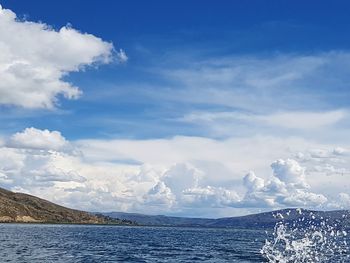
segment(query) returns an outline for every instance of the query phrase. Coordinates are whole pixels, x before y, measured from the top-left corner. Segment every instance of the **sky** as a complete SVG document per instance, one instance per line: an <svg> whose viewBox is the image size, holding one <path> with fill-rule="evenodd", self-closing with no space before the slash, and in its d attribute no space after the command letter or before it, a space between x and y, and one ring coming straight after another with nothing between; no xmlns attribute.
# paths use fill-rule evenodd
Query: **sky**
<svg viewBox="0 0 350 263"><path fill-rule="evenodd" d="M289 207L300 207L325 210L350 208L350 143L348 135L350 130L350 91L350 37L348 30L350 22L348 1L275 1L271 0L225 1L112 1L43 1L0 0L0 182L0 186L11 190L29 193L69 207L91 211L118 211L185 216L208 217L234 216Z"/></svg>

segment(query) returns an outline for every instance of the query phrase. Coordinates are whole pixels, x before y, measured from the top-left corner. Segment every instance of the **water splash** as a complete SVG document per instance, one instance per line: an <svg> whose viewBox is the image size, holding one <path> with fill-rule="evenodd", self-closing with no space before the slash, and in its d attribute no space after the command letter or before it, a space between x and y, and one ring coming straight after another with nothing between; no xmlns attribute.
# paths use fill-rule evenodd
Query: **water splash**
<svg viewBox="0 0 350 263"><path fill-rule="evenodd" d="M335 262L350 262L348 233L344 227L338 221L314 215L311 211L304 217L302 210L297 211L301 217L289 221L284 218L289 216L289 212L284 216L278 215L275 217L285 219L276 224L272 233L266 241L261 251L262 255L271 263L294 263Z"/></svg>

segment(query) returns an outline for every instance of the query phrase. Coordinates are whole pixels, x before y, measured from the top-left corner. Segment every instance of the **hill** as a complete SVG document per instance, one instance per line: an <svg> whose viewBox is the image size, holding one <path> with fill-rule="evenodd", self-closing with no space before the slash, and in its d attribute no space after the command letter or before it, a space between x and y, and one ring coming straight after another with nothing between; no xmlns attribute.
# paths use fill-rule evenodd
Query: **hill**
<svg viewBox="0 0 350 263"><path fill-rule="evenodd" d="M306 225L310 223L317 224L326 221L331 224L346 228L350 228L350 213L348 210L326 211L317 211L295 208L286 209L243 216L213 219L205 218L196 218L174 217L159 215L149 215L130 213L116 212L104 213L102 214L114 218L118 218L127 220L131 220L141 225L162 226L183 226L202 227L247 228L271 228L275 226L277 222L282 222L291 224Z"/></svg>
<svg viewBox="0 0 350 263"><path fill-rule="evenodd" d="M5 223L5 222L14 223L18 222L25 223L63 223L86 224L132 224L132 222L125 220L120 220L116 218L111 218L101 215L96 215L86 212L72 209L61 206L37 197L21 193L16 193L0 188L0 222Z"/></svg>

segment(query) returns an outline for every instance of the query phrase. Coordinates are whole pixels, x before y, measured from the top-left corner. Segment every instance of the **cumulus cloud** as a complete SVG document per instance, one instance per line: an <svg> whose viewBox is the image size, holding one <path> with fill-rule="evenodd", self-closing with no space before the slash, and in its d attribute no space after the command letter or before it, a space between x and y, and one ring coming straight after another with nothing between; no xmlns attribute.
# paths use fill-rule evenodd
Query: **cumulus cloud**
<svg viewBox="0 0 350 263"><path fill-rule="evenodd" d="M179 206L188 206L197 208L210 207L234 207L238 208L247 207L253 207L257 208L266 207L286 207L290 206L319 207L327 202L327 198L323 195L309 191L310 187L306 181L305 168L301 167L297 161L290 159L283 160L279 159L271 164L272 171L272 175L269 180L265 180L257 176L251 171L243 178L242 182L246 189L246 192L242 197L235 191L226 187L216 187L208 185L204 186L201 181L202 176L194 176L199 173L203 173L196 169L192 169L184 164L177 164L164 173L166 175L170 173L175 174L175 183L165 183L161 181L163 187L167 187L169 192L174 193ZM161 176L159 180L166 180L167 176Z"/></svg>
<svg viewBox="0 0 350 263"><path fill-rule="evenodd" d="M64 149L68 147L69 145L68 141L62 136L60 132L57 131L41 130L32 127L30 128L26 128L24 131L16 133L12 135L7 144L7 146L17 148L33 149L44 150L54 150L59 151Z"/></svg>
<svg viewBox="0 0 350 263"><path fill-rule="evenodd" d="M160 206L160 207L164 206L168 208L172 207L175 203L176 202L176 198L169 187L166 186L165 183L160 181L155 186L150 189L144 197L145 200L144 204L154 206Z"/></svg>
<svg viewBox="0 0 350 263"><path fill-rule="evenodd" d="M323 195L314 193L309 191L310 186L307 182L305 172L305 168L301 167L299 163L292 159L284 160L280 159L270 164L273 171L271 179L266 181L262 178L257 177L254 173L250 172L244 178L244 184L247 189L247 191L241 205L278 207L289 206L296 206L313 207L322 205L327 202L327 198Z"/></svg>
<svg viewBox="0 0 350 263"><path fill-rule="evenodd" d="M236 206L236 204L240 202L240 196L234 191L226 189L223 187L219 187L205 186L207 187L202 187L190 188L183 191L184 196L183 201L185 206L197 207L225 207Z"/></svg>
<svg viewBox="0 0 350 263"><path fill-rule="evenodd" d="M265 186L265 182L264 179L257 177L254 172L250 171L243 179L243 183L246 188L250 191L256 191L261 189Z"/></svg>
<svg viewBox="0 0 350 263"><path fill-rule="evenodd" d="M113 49L113 45L104 41L99 38L87 33L82 33L68 26L63 27L57 31L46 24L20 20L16 16L11 10L0 8L0 76L1 80L0 87L0 104L14 105L29 108L53 108L57 102L59 94L69 99L73 99L79 97L81 91L75 86L63 79L69 72L78 71L89 65L104 63L110 63ZM123 51L119 56L125 60L126 56Z"/></svg>
<svg viewBox="0 0 350 263"><path fill-rule="evenodd" d="M200 179L203 175L201 171L190 165L185 163L179 163L174 165L170 168L170 169L166 171L162 179L166 185L167 185L171 188L174 193L178 194L182 193L185 189L190 188L197 187Z"/></svg>
<svg viewBox="0 0 350 263"><path fill-rule="evenodd" d="M271 164L271 167L273 171L273 175L281 181L290 186L294 188L309 188L309 186L306 181L305 172L305 168L301 167L299 163L293 159L289 159L285 160L279 159Z"/></svg>
<svg viewBox="0 0 350 263"><path fill-rule="evenodd" d="M84 182L85 178L80 175L78 171L76 171L74 163L76 163L78 158L74 152L69 142L57 131L41 130L34 128L28 128L23 131L16 133L8 138L2 147L0 147L1 156L0 161L0 171L1 175L0 182L7 187L40 186L53 186L57 182Z"/></svg>
<svg viewBox="0 0 350 263"><path fill-rule="evenodd" d="M76 161L76 157L71 156L64 153L49 151L38 151L34 152L26 149L7 148L5 147L0 149L1 156L0 161L0 175L1 173L0 183L8 188L19 187L30 189L34 187L52 187L58 182L84 182L85 178L79 174L74 164Z"/></svg>
<svg viewBox="0 0 350 263"><path fill-rule="evenodd" d="M21 172L27 177L32 177L31 179L35 182L45 183L60 182L85 182L87 179L80 175L78 171L74 169L74 157L63 153L50 151L46 154L37 154L33 156L27 155L27 163L26 168L32 168Z"/></svg>

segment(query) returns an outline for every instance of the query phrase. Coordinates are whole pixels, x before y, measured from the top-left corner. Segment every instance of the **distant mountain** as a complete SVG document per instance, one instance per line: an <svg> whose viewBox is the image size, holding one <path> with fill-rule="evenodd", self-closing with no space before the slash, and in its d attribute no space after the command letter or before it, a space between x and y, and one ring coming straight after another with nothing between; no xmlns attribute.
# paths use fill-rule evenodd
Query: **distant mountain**
<svg viewBox="0 0 350 263"><path fill-rule="evenodd" d="M40 198L26 194L20 193L16 193L0 188L0 222L42 223L63 223L86 224L132 224L132 222L125 220L121 220L101 215L97 215L86 212L71 209L61 206L55 204Z"/></svg>
<svg viewBox="0 0 350 263"><path fill-rule="evenodd" d="M216 219L208 225L214 227L240 227L244 228L249 227L266 228L270 228L275 226L277 222L282 222L290 224L304 225L313 224L318 224L322 222L328 222L328 224L334 224L341 225L345 227L350 227L350 213L348 210L326 211L317 211L302 209L296 208L298 209L292 208L294 209L286 209L269 212L237 217L222 218Z"/></svg>
<svg viewBox="0 0 350 263"><path fill-rule="evenodd" d="M277 222L282 222L291 224L296 223L299 225L308 224L312 221L315 224L326 221L330 224L350 228L350 213L348 210L326 211L316 211L294 208L292 209L286 209L238 217L231 217L214 219L202 218L196 218L174 217L159 215L148 215L132 213L114 212L104 213L102 214L114 218L118 218L133 221L141 225L162 226L181 226L204 227L245 228L270 228L275 226Z"/></svg>
<svg viewBox="0 0 350 263"><path fill-rule="evenodd" d="M103 215L108 216L112 218L118 218L126 220L130 220L136 222L141 225L160 226L204 226L208 225L214 221L213 219L203 218L194 218L180 217L176 217L160 215L148 215L135 213L113 212L108 212L106 213L102 213Z"/></svg>

